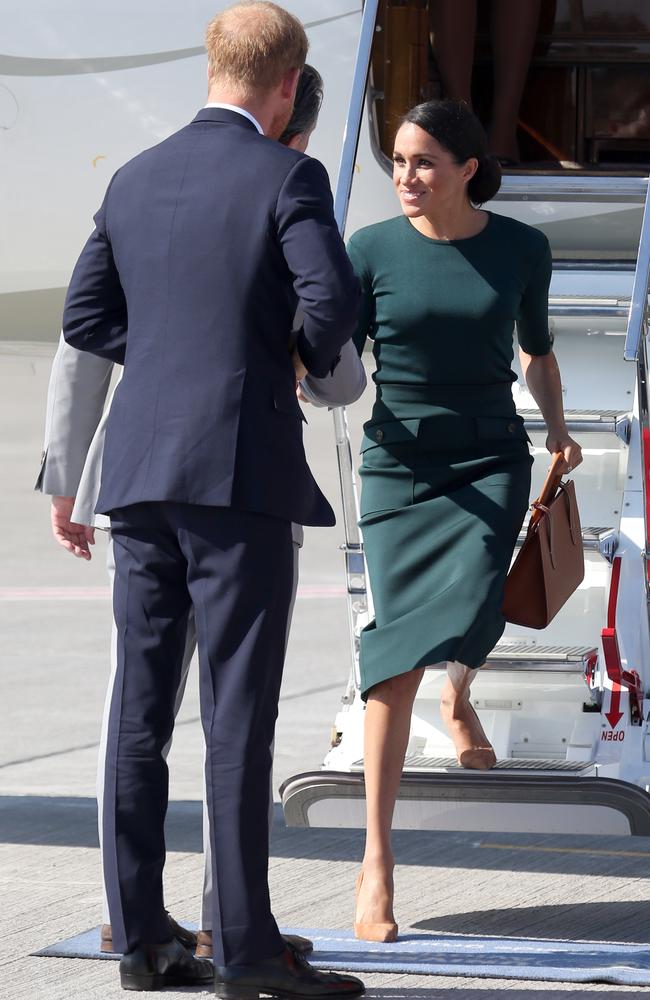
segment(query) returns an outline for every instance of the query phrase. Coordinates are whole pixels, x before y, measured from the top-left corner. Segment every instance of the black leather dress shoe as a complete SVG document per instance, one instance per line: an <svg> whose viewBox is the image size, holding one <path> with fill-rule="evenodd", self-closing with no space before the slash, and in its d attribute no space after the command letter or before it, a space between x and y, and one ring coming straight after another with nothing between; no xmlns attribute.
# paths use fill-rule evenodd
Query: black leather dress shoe
<svg viewBox="0 0 650 1000"><path fill-rule="evenodd" d="M197 944L197 933L186 928L181 925L167 912L168 917L172 933L177 940L186 948L193 952L196 948Z"/></svg>
<svg viewBox="0 0 650 1000"><path fill-rule="evenodd" d="M189 930L181 925L167 912L170 925L171 933L183 946L193 952L197 947L197 934ZM113 953L112 929L110 924L102 924L100 934L100 951L103 953Z"/></svg>
<svg viewBox="0 0 650 1000"><path fill-rule="evenodd" d="M291 1000L315 1000L315 998L354 997L364 993L365 988L362 982L355 977L316 971L301 954L287 948L280 956L255 965L215 967L215 995L222 1000L258 1000L260 994Z"/></svg>
<svg viewBox="0 0 650 1000"><path fill-rule="evenodd" d="M287 946L302 955L307 956L313 952L313 941L310 939L299 935L285 934L282 937Z"/></svg>
<svg viewBox="0 0 650 1000"><path fill-rule="evenodd" d="M169 943L141 946L124 955L120 961L120 976L122 988L126 990L156 990L172 987L199 985L206 986L212 982L214 975L213 964L208 960L194 958L177 939L173 938Z"/></svg>

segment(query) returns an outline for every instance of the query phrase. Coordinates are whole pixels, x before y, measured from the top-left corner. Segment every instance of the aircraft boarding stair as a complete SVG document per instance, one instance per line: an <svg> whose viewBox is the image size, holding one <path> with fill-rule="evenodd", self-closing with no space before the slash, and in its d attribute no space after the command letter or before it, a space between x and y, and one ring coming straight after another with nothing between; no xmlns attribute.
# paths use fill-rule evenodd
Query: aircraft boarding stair
<svg viewBox="0 0 650 1000"><path fill-rule="evenodd" d="M458 766L438 710L445 670L427 670L416 700L403 777L394 818L394 828L650 835L650 647L648 631L648 520L650 452L647 388L648 283L650 274L650 192L646 178L618 180L544 177L507 178L494 210L516 215L517 202L561 196L586 203L624 198L646 203L636 261L600 250L581 259L555 252L548 316L563 380L565 412L569 429L582 446L585 461L572 476L576 485L585 557L585 580L548 628L540 632L510 625L472 684L472 700L499 761L491 772L467 771ZM371 595L367 592L353 458L343 409L334 413L346 536L345 551L354 666L335 721L332 744L321 770L291 777L280 790L289 825L364 826L363 747L363 706L358 691L358 633L372 617ZM543 420L522 380L512 389L531 442L534 457L532 497L538 494L549 464ZM338 218L343 229L351 176L345 174L362 105L368 61L363 32L337 195ZM367 3L363 15L369 32L373 4Z"/></svg>

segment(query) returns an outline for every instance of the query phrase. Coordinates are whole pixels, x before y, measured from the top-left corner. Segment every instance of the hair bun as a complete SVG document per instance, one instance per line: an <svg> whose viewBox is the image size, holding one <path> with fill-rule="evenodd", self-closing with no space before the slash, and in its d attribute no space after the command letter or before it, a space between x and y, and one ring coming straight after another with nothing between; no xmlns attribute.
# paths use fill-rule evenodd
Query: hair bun
<svg viewBox="0 0 650 1000"><path fill-rule="evenodd" d="M477 171L471 179L468 185L468 194L473 204L480 205L494 198L500 187L502 174L500 162L494 154L487 154L479 159Z"/></svg>

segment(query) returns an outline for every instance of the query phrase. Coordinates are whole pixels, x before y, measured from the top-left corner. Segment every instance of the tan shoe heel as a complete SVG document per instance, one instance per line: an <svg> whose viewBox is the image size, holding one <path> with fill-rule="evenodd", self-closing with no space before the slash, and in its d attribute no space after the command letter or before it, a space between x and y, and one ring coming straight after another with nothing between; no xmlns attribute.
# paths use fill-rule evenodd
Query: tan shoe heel
<svg viewBox="0 0 650 1000"><path fill-rule="evenodd" d="M361 940L383 943L392 943L396 941L398 936L398 925L393 922L380 922L376 923L358 922L353 923L355 938ZM357 900L363 880L363 871L362 869L356 880L355 893L355 904Z"/></svg>

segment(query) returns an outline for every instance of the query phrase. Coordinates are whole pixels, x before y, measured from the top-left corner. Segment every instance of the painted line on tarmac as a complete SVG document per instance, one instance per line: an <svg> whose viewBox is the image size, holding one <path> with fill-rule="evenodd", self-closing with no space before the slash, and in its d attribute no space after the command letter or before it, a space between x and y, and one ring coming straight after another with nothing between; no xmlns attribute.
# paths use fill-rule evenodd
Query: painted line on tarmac
<svg viewBox="0 0 650 1000"><path fill-rule="evenodd" d="M45 760L64 755L91 749L95 749L99 747L99 741L87 743L64 748L22 758L6 761L0 764L0 769L8 768L38 761Z"/></svg>
<svg viewBox="0 0 650 1000"><path fill-rule="evenodd" d="M30 602L101 601L109 601L112 594L109 587L84 587L54 586L52 587L0 587L0 603ZM297 600L323 600L346 595L346 589L343 585L331 584L305 584L298 587Z"/></svg>
<svg viewBox="0 0 650 1000"><path fill-rule="evenodd" d="M571 848L553 847L538 845L522 845L491 843L481 843L477 845L482 849L507 850L526 852L537 852L571 854L576 854L617 857L646 858L650 857L650 852L639 851L613 850L590 848Z"/></svg>
<svg viewBox="0 0 650 1000"><path fill-rule="evenodd" d="M0 587L0 602L63 601L93 601L110 599L110 589L106 587L53 587Z"/></svg>

